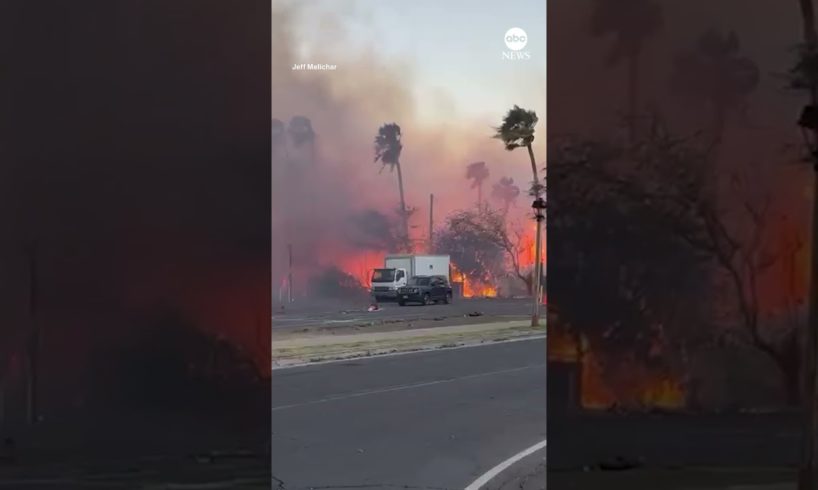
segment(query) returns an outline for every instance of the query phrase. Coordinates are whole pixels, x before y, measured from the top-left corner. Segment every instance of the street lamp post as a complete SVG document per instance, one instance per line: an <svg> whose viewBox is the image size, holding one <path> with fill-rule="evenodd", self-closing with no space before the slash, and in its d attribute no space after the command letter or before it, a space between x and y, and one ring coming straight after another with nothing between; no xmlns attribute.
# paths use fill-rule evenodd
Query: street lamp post
<svg viewBox="0 0 818 490"><path fill-rule="evenodd" d="M546 207L545 200L541 197L537 197L533 202L532 207L535 211L536 227L535 248L535 260L533 288L534 303L532 317L532 326L535 327L539 326L540 311L540 307L542 300L541 281L542 275L542 257L541 253L542 247L541 241L542 229L542 224L545 219L544 211Z"/></svg>
<svg viewBox="0 0 818 490"><path fill-rule="evenodd" d="M816 363L818 359L818 258L815 254L818 237L818 107L808 104L803 110L798 122L802 132L809 155L809 160L813 169L812 249L810 280L808 324L805 339L803 363L804 384L803 401L805 430L802 449L802 458L799 479L799 490L815 489L818 484L818 375Z"/></svg>

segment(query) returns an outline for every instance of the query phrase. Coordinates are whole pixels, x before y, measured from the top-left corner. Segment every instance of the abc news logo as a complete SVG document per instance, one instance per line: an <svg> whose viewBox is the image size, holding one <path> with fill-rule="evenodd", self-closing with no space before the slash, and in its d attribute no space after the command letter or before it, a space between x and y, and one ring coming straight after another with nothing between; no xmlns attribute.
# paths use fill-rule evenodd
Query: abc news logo
<svg viewBox="0 0 818 490"><path fill-rule="evenodd" d="M531 54L527 51L522 51L527 44L528 40L527 34L523 29L515 27L508 30L504 36L504 42L509 51L502 51L502 59L507 60L527 60L531 59Z"/></svg>

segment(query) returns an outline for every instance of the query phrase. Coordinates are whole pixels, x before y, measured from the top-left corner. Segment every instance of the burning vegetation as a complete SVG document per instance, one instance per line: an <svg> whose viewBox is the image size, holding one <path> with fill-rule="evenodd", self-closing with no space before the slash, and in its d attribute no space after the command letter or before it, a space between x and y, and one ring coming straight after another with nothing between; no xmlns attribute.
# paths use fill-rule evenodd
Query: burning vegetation
<svg viewBox="0 0 818 490"><path fill-rule="evenodd" d="M520 193L512 177L501 177L493 186L492 199L484 198L483 188L490 175L489 166L482 161L466 165L465 175L471 189L477 190L476 207L452 211L441 225L424 239L418 237L415 208L406 203L401 156L404 146L401 127L394 122L380 127L374 139L375 162L396 175L398 205L344 211L333 207L321 209L336 218L326 228L319 225L327 221L320 214L315 215L317 222L298 222L286 212L280 228L291 238L298 238L298 244L290 247L292 265L278 268L287 272L281 275L279 297L289 296L289 275L293 275L293 289L296 297L357 297L356 290L370 287L372 270L382 266L385 255L398 252L447 254L451 256L453 267L452 281L464 297L495 297L501 295L532 294L535 226L521 226L522 219L511 212ZM312 163L318 154L314 142L321 134L307 118L300 116L290 122L290 131L281 120L276 125L275 150L279 171L289 175L289 187L281 191L294 202L286 207L296 212L301 208L318 212L318 208L306 199L305 193L291 193L294 188L322 186L327 176L318 174L314 180L309 175L315 171ZM324 172L341 178L334 169Z"/></svg>
<svg viewBox="0 0 818 490"><path fill-rule="evenodd" d="M470 210L458 212L449 216L444 227L438 231L435 240L435 252L450 254L453 264L453 281L462 283L464 297L495 297L500 295L509 296L520 294L531 294L533 265L534 227L530 226L526 234L506 221L501 211L485 208L481 210ZM507 291L500 291L499 285L502 281L509 285Z"/></svg>
<svg viewBox="0 0 818 490"><path fill-rule="evenodd" d="M810 191L805 192L808 166L794 163L805 160L796 121L802 100L784 92L787 77L773 75L789 62L786 52L768 47L798 42L789 29L757 29L755 25L714 8L695 22L678 23L682 7L652 0L620 2L589 0L555 7L567 16L580 3L588 10L569 25L555 25L549 34L572 51L554 50L555 63L568 68L575 57L602 61L595 68L566 69L548 78L554 93L571 92L582 97L551 99L549 130L562 136L549 141L549 309L558 306L565 332L549 323L549 358L583 365L583 405L601 407L631 400L703 410L774 408L798 405L803 344L797 332L804 332L808 296ZM803 52L794 50L798 62L789 81L801 93L812 88L810 73L804 78ZM598 90L598 77L622 77L621 93ZM725 30L711 29L720 16ZM583 338L590 351L579 357ZM650 355L661 344L661 360ZM641 386L638 394L629 391L628 386Z"/></svg>
<svg viewBox="0 0 818 490"><path fill-rule="evenodd" d="M474 282L465 274L459 270L458 270L456 266L452 266L452 283L457 285L461 288L463 297L468 298L492 298L497 297L498 293L497 288L488 283Z"/></svg>
<svg viewBox="0 0 818 490"><path fill-rule="evenodd" d="M370 57L356 58L319 43L309 47L318 58L329 49L333 59L343 59L348 70L334 72L331 78L287 70L273 73L273 265L274 283L279 286L278 297L285 298L291 288L297 301L318 294L309 282L335 268L354 278L363 288L368 287L373 269L382 267L384 255L399 253L439 253L452 255L454 265L464 274L466 295L493 296L529 293L533 260L522 257L520 240L529 236L530 205L517 206L521 183L531 179L527 150L510 153L494 138L490 128L501 121L480 116L458 116L437 121L418 118L419 99L401 68ZM442 247L438 239L451 234L449 218L463 212L501 216L507 238L490 258L481 254L478 263L491 271L478 274L472 254ZM273 56L285 66L297 62L296 47L287 27L310 11L293 4L274 7ZM360 73L380 72L380 77L360 77ZM434 194L434 206L424 206ZM507 108L494 108L496 115Z"/></svg>
<svg viewBox="0 0 818 490"><path fill-rule="evenodd" d="M686 389L682 380L659 362L642 361L631 355L627 355L606 353L604 342L592 341L584 334L562 328L558 325L549 325L548 350L548 362L568 363L576 366L578 373L577 384L578 402L582 408L597 410L617 409L632 410L651 410L655 409L676 410L686 407ZM660 358L661 352L659 346L653 355Z"/></svg>
<svg viewBox="0 0 818 490"><path fill-rule="evenodd" d="M581 400L584 407L716 408L701 387L716 382L705 375L717 368L712 357L706 370L696 366L704 358L696 353L716 350L724 353L754 350L777 367L778 384L784 388L784 397L763 404L796 404L799 394L797 326L806 289L799 232L747 173L728 173L735 197L733 203L713 193L713 154L708 148L713 142L675 136L663 122L656 121L633 148L610 141L570 139L554 143L551 158L555 192L551 195L551 230L560 240L552 243L550 300L560 308L561 321L575 330L549 333L550 355L553 359L577 363L581 371ZM723 386L738 407L754 397L748 389ZM767 364L747 356L745 370L756 370L760 379Z"/></svg>
<svg viewBox="0 0 818 490"><path fill-rule="evenodd" d="M451 282L464 298L488 298L530 294L534 255L534 226L528 226L528 234L506 223L500 211L485 207L483 211L471 210L457 212L449 216L444 225L437 229L434 253L450 255L452 260ZM385 256L395 250L396 235L390 232L398 222L377 211L369 210L353 217L347 230L347 241L339 244L328 244L326 252L321 252L321 267L313 272L296 266L296 275L306 282L300 289L300 295L338 299L360 297L359 291L371 287L372 270L383 266ZM280 297L286 295L287 279L283 277L280 282ZM303 262L303 253L296 252L296 262ZM422 246L417 246L414 252L426 252Z"/></svg>

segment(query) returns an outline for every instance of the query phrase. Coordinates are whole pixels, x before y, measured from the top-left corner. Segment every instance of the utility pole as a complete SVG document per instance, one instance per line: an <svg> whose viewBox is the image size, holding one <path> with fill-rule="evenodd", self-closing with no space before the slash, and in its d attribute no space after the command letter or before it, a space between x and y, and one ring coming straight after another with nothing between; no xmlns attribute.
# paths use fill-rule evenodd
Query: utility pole
<svg viewBox="0 0 818 490"><path fill-rule="evenodd" d="M292 244L288 244L288 303L293 303L293 274L292 270L293 266L293 261Z"/></svg>
<svg viewBox="0 0 818 490"><path fill-rule="evenodd" d="M428 241L428 251L430 254L433 253L434 248L433 245L433 229L434 223L433 219L434 215L434 194L430 194L429 220Z"/></svg>
<svg viewBox="0 0 818 490"><path fill-rule="evenodd" d="M33 425L38 421L39 417L38 397L40 332L37 315L38 303L38 286L37 282L36 243L31 243L28 248L29 276L29 313L30 331L28 341L27 372L27 415L28 423Z"/></svg>
<svg viewBox="0 0 818 490"><path fill-rule="evenodd" d="M818 253L818 184L818 80L812 78L813 74L808 72L810 104L804 108L798 123L802 130L810 156L813 172L812 246L811 277L809 295L809 314L802 366L804 377L804 390L802 394L804 412L804 428L801 465L799 469L798 486L799 490L814 490L818 484L818 372L816 372L818 359ZM816 32L814 7L811 0L799 0L803 24L804 45L800 62L811 67L818 56L818 36Z"/></svg>
<svg viewBox="0 0 818 490"><path fill-rule="evenodd" d="M799 478L799 490L813 490L818 484L818 375L816 363L818 359L818 255L816 255L818 235L818 146L814 146L810 149L813 168L812 255L811 274L809 302L809 318L807 328L803 362L804 376L804 383L803 402L805 413L805 429L802 453L802 463ZM801 124L809 124L815 140L814 145L818 145L818 106L807 106L802 117ZM806 119L813 119L811 124Z"/></svg>

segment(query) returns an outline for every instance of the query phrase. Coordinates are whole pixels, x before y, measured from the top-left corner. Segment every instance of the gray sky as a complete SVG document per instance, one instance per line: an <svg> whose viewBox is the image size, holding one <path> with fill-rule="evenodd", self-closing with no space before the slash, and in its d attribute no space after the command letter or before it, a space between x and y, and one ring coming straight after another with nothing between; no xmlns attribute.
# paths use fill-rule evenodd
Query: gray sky
<svg viewBox="0 0 818 490"><path fill-rule="evenodd" d="M464 117L497 118L496 108L506 108L515 103L533 108L544 114L545 105L546 41L546 2L542 0L507 0L503 1L453 0L301 0L293 34L303 62L322 62L343 64L344 56L370 56L379 62L404 66L411 75L413 95L421 119L433 121L438 118L450 117L454 111ZM512 26L526 30L529 39L524 51L530 52L531 60L502 60L502 51L508 51L502 37ZM310 53L337 52L328 59L314 59Z"/></svg>

